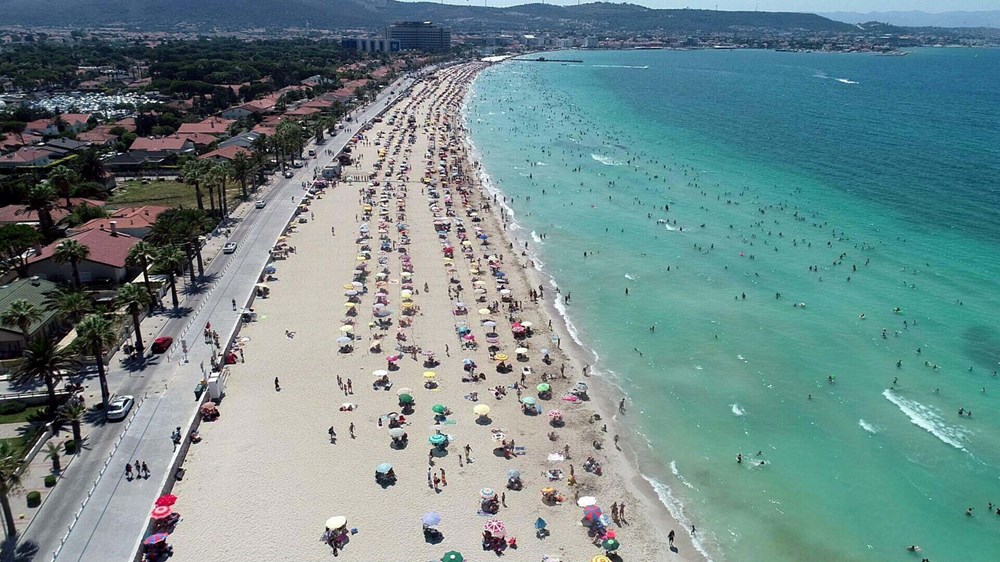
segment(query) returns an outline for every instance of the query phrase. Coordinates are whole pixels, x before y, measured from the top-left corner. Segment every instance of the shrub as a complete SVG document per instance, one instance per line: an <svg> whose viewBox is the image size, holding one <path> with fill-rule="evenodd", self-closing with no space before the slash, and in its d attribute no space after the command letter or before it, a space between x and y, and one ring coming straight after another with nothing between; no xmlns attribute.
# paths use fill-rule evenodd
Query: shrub
<svg viewBox="0 0 1000 562"><path fill-rule="evenodd" d="M31 491L26 495L27 503L27 507L31 508L38 507L41 502L41 495L39 491Z"/></svg>
<svg viewBox="0 0 1000 562"><path fill-rule="evenodd" d="M57 479L56 475L48 475L44 477L44 483L45 487L50 488L56 485Z"/></svg>
<svg viewBox="0 0 1000 562"><path fill-rule="evenodd" d="M65 453L68 455L75 454L77 451L77 445L76 441L71 439L66 441L64 447Z"/></svg>
<svg viewBox="0 0 1000 562"><path fill-rule="evenodd" d="M25 402L18 400L12 400L6 402L0 403L0 415L9 415L21 413L27 409L27 405Z"/></svg>

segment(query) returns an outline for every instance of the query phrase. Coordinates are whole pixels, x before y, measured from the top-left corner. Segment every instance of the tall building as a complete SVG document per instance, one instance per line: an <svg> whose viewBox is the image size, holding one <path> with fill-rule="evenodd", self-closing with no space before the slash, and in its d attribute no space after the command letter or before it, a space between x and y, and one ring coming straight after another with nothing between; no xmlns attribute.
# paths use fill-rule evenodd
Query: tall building
<svg viewBox="0 0 1000 562"><path fill-rule="evenodd" d="M450 28L436 26L430 22L397 22L387 27L385 37L391 41L398 41L401 50L441 51L451 49L451 33Z"/></svg>
<svg viewBox="0 0 1000 562"><path fill-rule="evenodd" d="M341 46L347 50L351 51L366 52L395 52L400 51L399 41L380 38L346 38L341 41Z"/></svg>

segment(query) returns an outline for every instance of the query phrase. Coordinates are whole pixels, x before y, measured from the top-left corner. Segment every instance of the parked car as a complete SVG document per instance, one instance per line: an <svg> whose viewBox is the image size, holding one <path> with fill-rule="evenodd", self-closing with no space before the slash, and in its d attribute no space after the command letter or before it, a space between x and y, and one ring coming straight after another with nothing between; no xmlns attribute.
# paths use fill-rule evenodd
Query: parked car
<svg viewBox="0 0 1000 562"><path fill-rule="evenodd" d="M293 177L294 175L292 171L288 170L284 172L284 177L289 179Z"/></svg>
<svg viewBox="0 0 1000 562"><path fill-rule="evenodd" d="M173 338L169 336L163 336L155 339L151 347L151 351L154 353L164 353L171 346L173 342Z"/></svg>
<svg viewBox="0 0 1000 562"><path fill-rule="evenodd" d="M227 242L223 247L223 254L231 254L235 252L237 248L237 244L234 242Z"/></svg>
<svg viewBox="0 0 1000 562"><path fill-rule="evenodd" d="M262 209L266 206L266 202L263 200L257 200L254 206L258 209Z"/></svg>
<svg viewBox="0 0 1000 562"><path fill-rule="evenodd" d="M106 415L107 420L112 421L116 421L124 419L128 414L134 404L134 397L130 395L125 395L121 396L117 396L109 403Z"/></svg>

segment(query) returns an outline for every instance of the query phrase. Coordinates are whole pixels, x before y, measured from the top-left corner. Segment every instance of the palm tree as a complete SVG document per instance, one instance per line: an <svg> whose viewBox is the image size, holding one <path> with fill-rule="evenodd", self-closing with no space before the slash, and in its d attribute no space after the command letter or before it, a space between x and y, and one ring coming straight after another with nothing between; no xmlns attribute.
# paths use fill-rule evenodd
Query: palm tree
<svg viewBox="0 0 1000 562"><path fill-rule="evenodd" d="M46 293L44 304L46 310L55 311L67 317L74 324L85 314L93 310L93 302L85 291L73 288L60 287Z"/></svg>
<svg viewBox="0 0 1000 562"><path fill-rule="evenodd" d="M49 441L44 449L45 457L52 461L52 473L59 473L61 470L61 465L60 461L61 449L60 445Z"/></svg>
<svg viewBox="0 0 1000 562"><path fill-rule="evenodd" d="M249 198L247 187L247 181L253 177L253 170L254 166L253 161L250 156L243 152L239 152L233 159L229 169L230 174L232 178L240 183L243 199L245 200Z"/></svg>
<svg viewBox="0 0 1000 562"><path fill-rule="evenodd" d="M152 314L156 300L149 279L149 268L155 259L156 254L156 250L153 245L144 241L140 241L131 249L126 259L127 264L134 267L141 267L143 274L144 286L149 298L149 304L150 314Z"/></svg>
<svg viewBox="0 0 1000 562"><path fill-rule="evenodd" d="M76 325L77 337L74 343L82 354L93 356L97 365L101 388L103 407L107 407L110 397L104 361L104 354L109 348L117 343L117 337L112 323L106 318L97 314L89 314Z"/></svg>
<svg viewBox="0 0 1000 562"><path fill-rule="evenodd" d="M78 172L82 180L89 182L94 182L104 184L107 174L97 149L91 148L82 153L78 161Z"/></svg>
<svg viewBox="0 0 1000 562"><path fill-rule="evenodd" d="M73 367L76 362L72 353L64 349L59 349L56 343L43 336L32 338L25 349L24 358L14 372L13 381L22 384L41 379L45 383L49 397L49 411L54 414L58 405L58 398L56 394L56 385L61 377L61 372L66 371Z"/></svg>
<svg viewBox="0 0 1000 562"><path fill-rule="evenodd" d="M141 361L144 356L144 347L141 332L139 315L143 308L147 307L149 302L149 296L147 292L137 285L131 284L126 284L119 289L115 300L116 306L125 308L132 319L135 336L137 354Z"/></svg>
<svg viewBox="0 0 1000 562"><path fill-rule="evenodd" d="M76 174L73 170L62 165L54 167L49 173L48 178L50 184L58 195L65 198L67 211L72 208L71 196L73 185L76 180Z"/></svg>
<svg viewBox="0 0 1000 562"><path fill-rule="evenodd" d="M70 421L74 437L74 442L79 446L82 440L82 436L81 425L87 410L85 405L76 398L72 398L59 409L59 419L65 421Z"/></svg>
<svg viewBox="0 0 1000 562"><path fill-rule="evenodd" d="M156 263L158 267L167 274L170 285L173 308L176 310L179 306L179 303L176 286L176 274L181 271L183 265L187 262L187 258L184 252L176 246L172 245L162 248L156 257Z"/></svg>
<svg viewBox="0 0 1000 562"><path fill-rule="evenodd" d="M57 263L70 263L72 271L72 277L74 281L74 286L78 288L82 285L80 277L78 263L89 256L90 248L73 239L67 239L57 245L52 259Z"/></svg>
<svg viewBox="0 0 1000 562"><path fill-rule="evenodd" d="M39 227L45 237L46 240L51 240L53 236L54 223L51 212L55 207L56 193L51 186L43 183L39 183L30 188L26 193L25 202L26 206L37 213L39 222Z"/></svg>
<svg viewBox="0 0 1000 562"><path fill-rule="evenodd" d="M184 182L194 186L196 194L197 206L199 210L204 210L203 197L201 189L201 185L203 181L206 168L206 161L193 158L183 163L182 170L182 177Z"/></svg>
<svg viewBox="0 0 1000 562"><path fill-rule="evenodd" d="M17 530L9 499L10 494L19 492L22 488L19 471L23 464L23 460L19 452L8 441L0 441L0 508L3 512L4 522L8 539L17 536Z"/></svg>
<svg viewBox="0 0 1000 562"><path fill-rule="evenodd" d="M42 316L42 311L35 305L24 299L12 301L7 310L0 314L0 324L6 327L15 327L20 329L26 347L30 339L30 329L31 325L41 320Z"/></svg>

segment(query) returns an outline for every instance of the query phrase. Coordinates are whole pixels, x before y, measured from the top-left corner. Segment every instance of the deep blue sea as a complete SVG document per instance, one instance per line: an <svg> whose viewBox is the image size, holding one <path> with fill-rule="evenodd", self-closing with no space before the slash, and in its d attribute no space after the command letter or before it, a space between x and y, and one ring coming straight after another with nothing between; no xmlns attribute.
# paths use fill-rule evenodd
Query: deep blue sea
<svg viewBox="0 0 1000 562"><path fill-rule="evenodd" d="M649 448L640 466L671 511L698 528L698 542L713 560L898 560L993 561L1000 551L1000 514L988 512L988 503L1000 504L1000 209L1000 50L920 49L905 57L753 51L632 51L560 53L582 64L507 62L488 68L475 82L465 110L473 144L491 184L505 195L514 217L513 231L571 302L559 305L597 370L629 394L633 412L626 418ZM917 556L905 550L914 543L923 549Z"/></svg>

